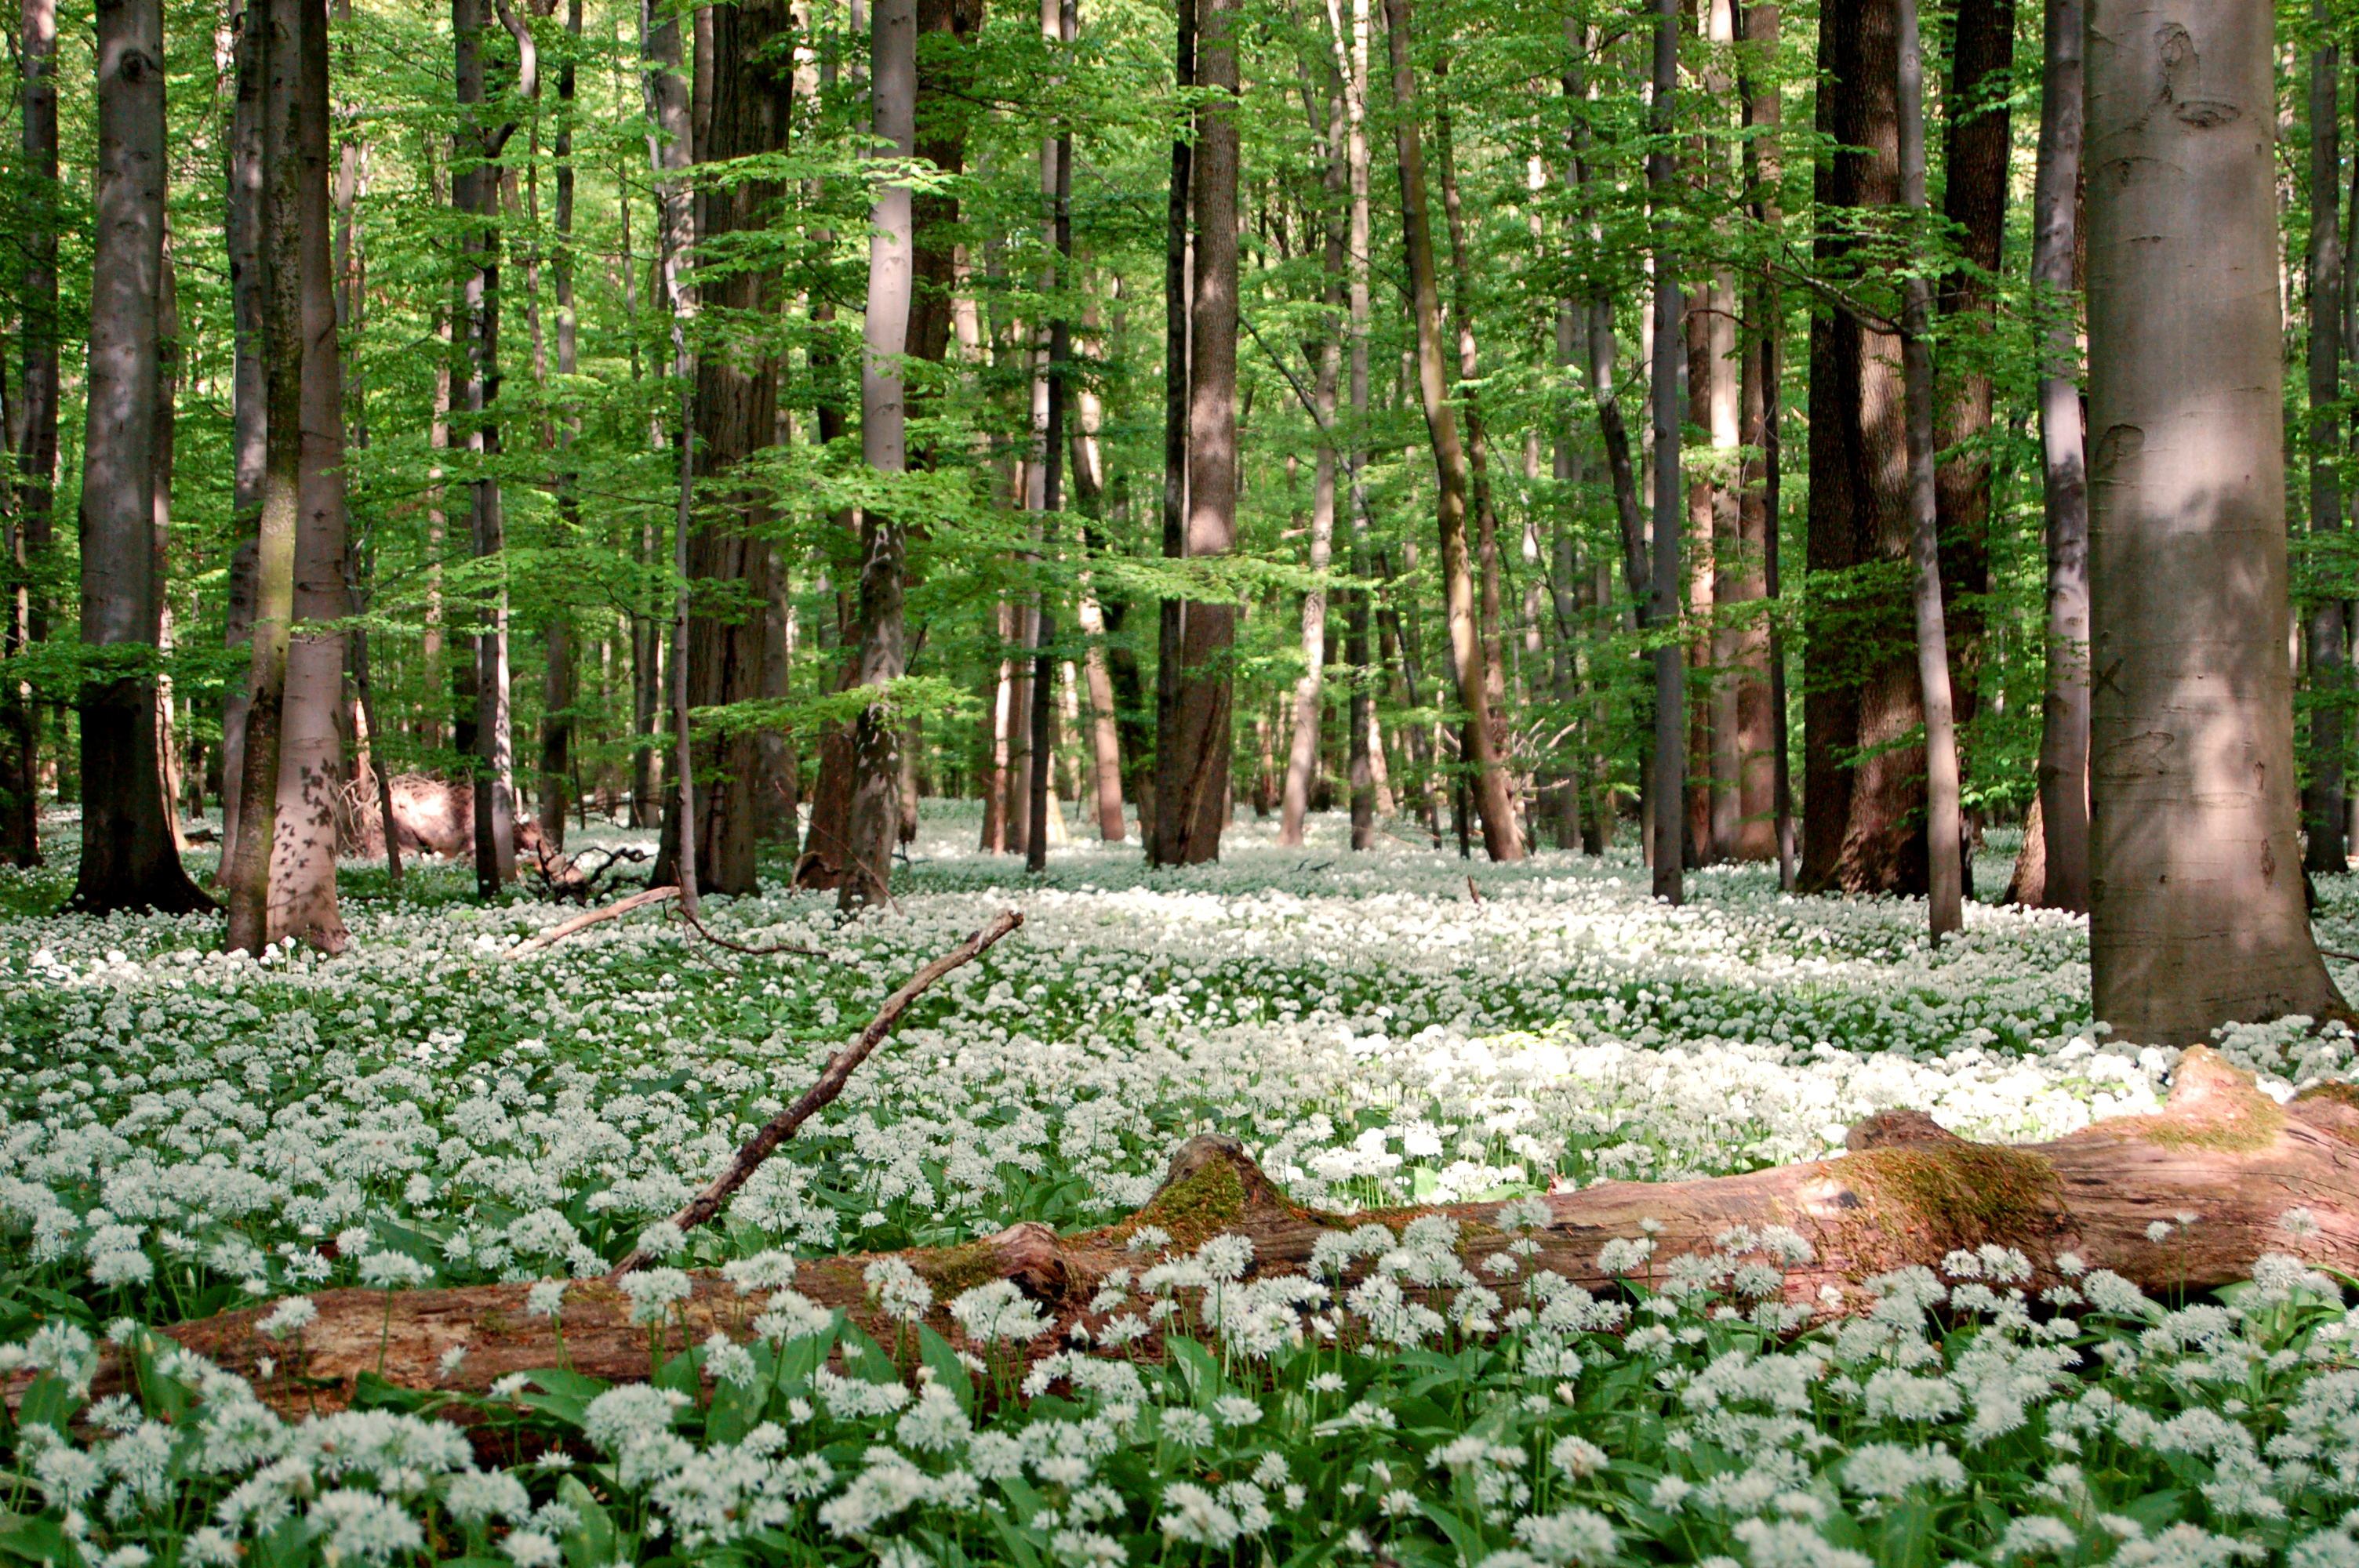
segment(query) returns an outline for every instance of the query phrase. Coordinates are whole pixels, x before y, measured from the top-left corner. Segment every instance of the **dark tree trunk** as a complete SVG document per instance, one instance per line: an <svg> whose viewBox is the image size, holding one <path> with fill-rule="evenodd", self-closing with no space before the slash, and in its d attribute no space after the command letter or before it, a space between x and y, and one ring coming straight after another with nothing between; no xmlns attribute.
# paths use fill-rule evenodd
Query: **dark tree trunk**
<svg viewBox="0 0 2359 1568"><path fill-rule="evenodd" d="M19 319L21 434L17 437L4 566L10 584L4 647L13 656L47 633L47 613L33 578L49 557L52 543L59 413L58 141L55 0L24 0L19 40L24 194ZM0 693L0 860L25 868L38 864L38 733L29 686L11 680Z"/></svg>
<svg viewBox="0 0 2359 1568"><path fill-rule="evenodd" d="M1964 768L1971 773L1973 728L1980 709L1980 672L1985 634L1982 599L1990 590L1991 461L1984 447L1992 419L1995 302L1992 285L2001 264L2010 152L2009 95L2014 86L2015 0L1961 0L1952 21L1949 79L1942 98L1945 120L1943 215L1959 236L1965 265L1940 280L1937 304L1942 326L1942 394L1933 441L1936 450L1951 455L1938 467L1936 481L1940 575L1955 717Z"/></svg>
<svg viewBox="0 0 2359 1568"><path fill-rule="evenodd" d="M1238 484L1236 427L1239 256L1236 240L1240 146L1236 103L1238 81L1233 0L1197 0L1195 17L1201 29L1199 81L1218 95L1201 108L1190 180L1195 218L1193 294L1188 326L1186 505L1179 554L1189 558L1227 555L1234 546ZM1231 767L1234 605L1189 600L1167 604L1167 656L1176 661L1157 749L1157 822L1149 859L1156 865L1195 864L1218 859ZM1172 553L1167 512L1166 554Z"/></svg>
<svg viewBox="0 0 2359 1568"><path fill-rule="evenodd" d="M1896 338L1850 310L1821 304L1814 312L1811 338L1808 568L1836 575L1806 622L1809 679L1804 697L1804 816L1800 890L1922 893L1927 886L1923 750L1907 741L1921 723L1911 603L1904 572L1910 542L1901 351ZM1820 33L1820 129L1840 150L1825 155L1816 173L1820 209L1890 209L1898 203L1896 0L1861 0L1822 17ZM1863 281L1855 245L1829 225L1818 242L1819 265L1848 287Z"/></svg>
<svg viewBox="0 0 2359 1568"><path fill-rule="evenodd" d="M480 560L496 559L505 550L505 523L500 481L490 467L500 452L501 432L490 410L499 395L499 155L515 124L495 128L484 118L488 100L483 36L493 22L485 0L452 0L454 69L460 119L452 176L452 199L460 227L461 282L454 328L457 363L452 399L453 420L478 474L469 484L472 553ZM477 612L472 711L476 886L479 897L493 898L514 873L513 764L509 727L506 595L502 588L488 589Z"/></svg>
<svg viewBox="0 0 2359 1568"><path fill-rule="evenodd" d="M97 160L81 531L82 642L98 649L156 650L161 604L154 546L156 409L168 161L160 0L103 0L97 10ZM81 694L81 757L83 790L82 850L71 907L90 914L146 908L177 914L212 907L180 866L164 798L158 751L156 677L151 667L86 680Z"/></svg>
<svg viewBox="0 0 2359 1568"><path fill-rule="evenodd" d="M1736 591L1740 601L1763 601L1764 615L1742 629L1737 643L1738 859L1779 861L1782 885L1792 884L1792 822L1787 790L1782 642L1775 617L1779 521L1779 386L1782 304L1775 273L1766 267L1748 284L1748 330L1740 369L1739 438L1747 456L1738 496L1738 536L1742 564ZM1747 140L1745 157L1749 215L1767 230L1780 222L1775 193L1782 164L1777 154L1777 135L1782 121L1781 88L1773 71L1780 24L1778 5L1738 4L1734 13L1739 44L1738 84L1745 124L1766 134Z"/></svg>
<svg viewBox="0 0 2359 1568"><path fill-rule="evenodd" d="M551 261L556 309L556 368L569 389L579 368L572 237L576 178L572 156L576 76L575 52L582 36L582 0L567 0L568 50L559 74L555 226L557 240ZM547 636L538 816L542 834L552 847L562 849L571 776L577 689L575 639L571 614L561 608L551 619ZM570 543L581 528L579 479L570 461L561 461L555 479L561 535ZM556 438L567 455L579 437L580 418L568 414Z"/></svg>

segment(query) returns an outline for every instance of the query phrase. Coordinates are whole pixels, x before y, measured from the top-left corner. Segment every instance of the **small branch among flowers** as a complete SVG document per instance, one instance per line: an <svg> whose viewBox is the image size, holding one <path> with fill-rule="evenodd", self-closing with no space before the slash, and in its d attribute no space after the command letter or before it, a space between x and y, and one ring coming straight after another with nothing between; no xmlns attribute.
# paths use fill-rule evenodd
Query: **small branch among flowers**
<svg viewBox="0 0 2359 1568"><path fill-rule="evenodd" d="M676 1215L653 1229L679 1235L707 1222L783 1141L840 1094L852 1074L893 1030L910 1005L942 977L965 965L1024 923L1022 913L1010 908L920 969L891 995L850 1047L832 1057L818 1081L793 1104L766 1123L740 1150L729 1167ZM617 1281L657 1260L644 1240L610 1272L609 1281Z"/></svg>

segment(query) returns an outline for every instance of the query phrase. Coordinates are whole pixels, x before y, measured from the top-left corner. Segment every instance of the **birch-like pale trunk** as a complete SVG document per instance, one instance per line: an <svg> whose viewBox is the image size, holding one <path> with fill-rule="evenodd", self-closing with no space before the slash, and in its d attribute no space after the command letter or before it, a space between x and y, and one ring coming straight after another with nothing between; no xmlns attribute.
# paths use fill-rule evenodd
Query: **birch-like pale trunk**
<svg viewBox="0 0 2359 1568"><path fill-rule="evenodd" d="M847 831L849 861L839 892L840 907L849 911L888 899L890 860L898 823L898 720L886 692L905 668L903 606L907 524L889 508L869 507L863 515L857 683L875 694L853 728L853 776ZM901 474L907 464L905 390L902 373L914 283L915 235L911 190L905 182L879 183L872 210L861 383L863 460L879 477ZM914 157L917 81L915 0L872 0L870 14L870 89L872 142L883 156Z"/></svg>
<svg viewBox="0 0 2359 1568"><path fill-rule="evenodd" d="M2292 720L2274 134L2273 15L2238 0L2092 0L2089 23L2087 225L2092 627L2092 964L2094 1012L2127 1042L2194 1044L2228 1022L2348 1015L2312 941L2300 872Z"/></svg>

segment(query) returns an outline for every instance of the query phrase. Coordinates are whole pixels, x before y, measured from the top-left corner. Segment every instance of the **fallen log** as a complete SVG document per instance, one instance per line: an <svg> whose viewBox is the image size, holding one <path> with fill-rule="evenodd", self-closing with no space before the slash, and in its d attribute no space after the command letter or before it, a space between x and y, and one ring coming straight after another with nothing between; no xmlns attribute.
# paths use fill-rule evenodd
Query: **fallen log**
<svg viewBox="0 0 2359 1568"><path fill-rule="evenodd" d="M2106 1120L2052 1142L2014 1146L1969 1143L1914 1111L1884 1112L1857 1125L1843 1155L1740 1175L1664 1184L1617 1182L1549 1195L1531 1265L1602 1293L1614 1287L1597 1263L1603 1244L1654 1227L1656 1274L1680 1254L1712 1251L1729 1227L1786 1225L1810 1241L1815 1256L1786 1274L1786 1298L1823 1314L1864 1308L1870 1276L1990 1242L2020 1249L2034 1267L2030 1292L2059 1281L2068 1254L2165 1297L2246 1279L2256 1259L2273 1250L2359 1275L2359 1092L2335 1085L2281 1107L2207 1048L2188 1051L2161 1114ZM318 1314L297 1343L278 1344L257 1332L266 1304L168 1328L171 1337L255 1380L267 1400L288 1411L338 1408L366 1371L408 1388L483 1391L506 1374L559 1366L618 1382L647 1376L650 1341L614 1284L595 1280L569 1286L558 1332L526 1311L526 1284L397 1292L340 1288L312 1297ZM1221 1234L1251 1239L1253 1275L1301 1271L1321 1236L1373 1221L1396 1228L1426 1213L1458 1221L1461 1254L1473 1269L1504 1243L1494 1202L1337 1217L1291 1203L1233 1140L1198 1136L1181 1148L1153 1200L1119 1224L1067 1237L1031 1223L964 1246L899 1254L934 1290L929 1324L957 1344L961 1333L944 1308L957 1293L991 1280L1012 1280L1053 1321L1029 1354L1052 1353L1075 1324L1102 1325L1087 1303L1108 1272L1152 1260L1127 1244L1151 1226L1180 1254ZM875 1254L802 1262L794 1288L888 1340L892 1331L868 1301L862 1271ZM679 1310L691 1340L719 1329L743 1339L764 1300L703 1273ZM2307 1206L2314 1223L2297 1236L2281 1223L2291 1206ZM455 1371L443 1367L451 1350L465 1352Z"/></svg>

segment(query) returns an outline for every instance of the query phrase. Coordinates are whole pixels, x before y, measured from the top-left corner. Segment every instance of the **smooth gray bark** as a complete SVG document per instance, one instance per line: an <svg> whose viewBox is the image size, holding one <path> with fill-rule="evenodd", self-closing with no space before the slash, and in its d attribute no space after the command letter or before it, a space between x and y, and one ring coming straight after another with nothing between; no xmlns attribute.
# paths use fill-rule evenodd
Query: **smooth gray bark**
<svg viewBox="0 0 2359 1568"><path fill-rule="evenodd" d="M2088 35L2088 275L2092 621L2092 963L2094 1013L2130 1042L2190 1045L2228 1022L2346 1013L2311 938L2299 869L2291 702L2270 11L2234 0L2093 0Z"/></svg>

